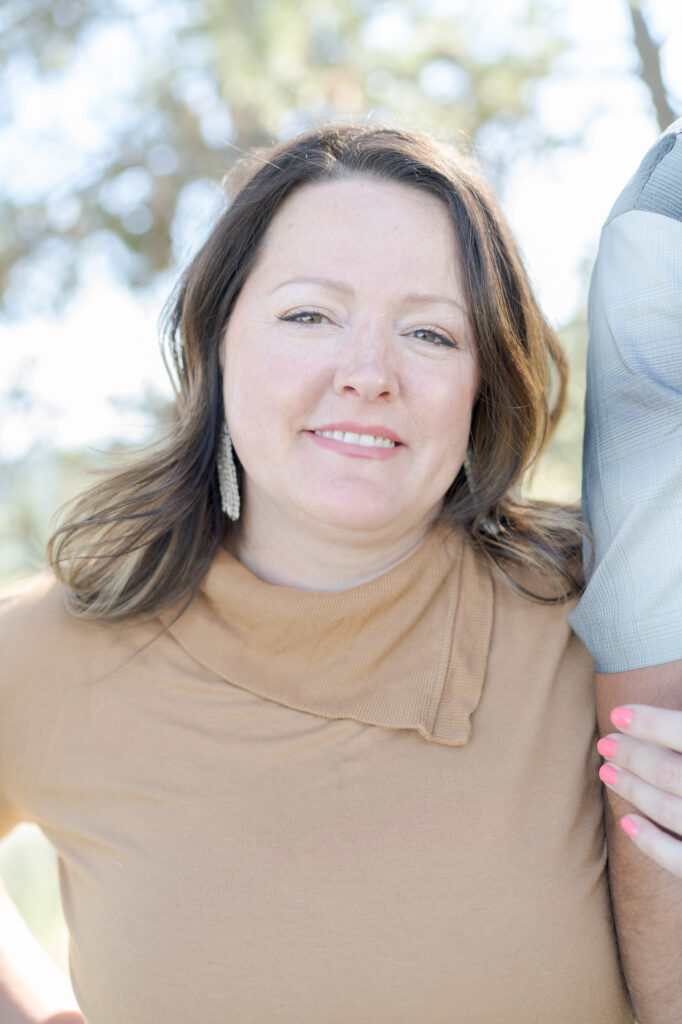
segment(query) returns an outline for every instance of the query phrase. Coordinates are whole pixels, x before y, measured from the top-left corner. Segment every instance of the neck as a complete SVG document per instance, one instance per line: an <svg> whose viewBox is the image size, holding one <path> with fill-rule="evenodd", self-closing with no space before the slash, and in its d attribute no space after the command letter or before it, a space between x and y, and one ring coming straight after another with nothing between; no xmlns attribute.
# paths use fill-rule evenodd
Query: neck
<svg viewBox="0 0 682 1024"><path fill-rule="evenodd" d="M340 530L332 527L315 532L298 532L287 529L280 519L273 518L264 526L260 521L257 530L246 509L245 514L227 542L228 549L253 575L270 584L306 590L327 591L343 590L363 583L388 571L410 556L423 542L432 527L432 522L423 522L394 537L366 531Z"/></svg>

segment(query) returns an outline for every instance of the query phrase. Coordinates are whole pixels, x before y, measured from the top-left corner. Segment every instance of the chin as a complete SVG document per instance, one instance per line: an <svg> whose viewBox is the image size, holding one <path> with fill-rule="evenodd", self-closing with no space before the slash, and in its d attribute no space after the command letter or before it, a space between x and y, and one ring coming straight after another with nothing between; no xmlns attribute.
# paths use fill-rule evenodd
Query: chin
<svg viewBox="0 0 682 1024"><path fill-rule="evenodd" d="M306 510L312 517L332 528L372 534L384 532L395 534L408 533L415 525L414 517L404 518L398 513L394 503L389 507L366 502L338 503L333 506L325 502L317 504Z"/></svg>

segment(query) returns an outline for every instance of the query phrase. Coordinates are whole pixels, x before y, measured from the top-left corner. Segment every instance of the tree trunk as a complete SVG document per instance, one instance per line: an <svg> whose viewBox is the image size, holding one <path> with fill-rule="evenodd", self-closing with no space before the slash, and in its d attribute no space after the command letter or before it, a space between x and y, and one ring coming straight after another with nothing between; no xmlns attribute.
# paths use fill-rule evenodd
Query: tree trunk
<svg viewBox="0 0 682 1024"><path fill-rule="evenodd" d="M634 32L634 41L640 60L639 75L649 90L654 106L659 127L662 132L676 118L676 114L669 105L662 77L660 54L661 47L655 43L652 38L641 10L640 0L628 0L628 8Z"/></svg>

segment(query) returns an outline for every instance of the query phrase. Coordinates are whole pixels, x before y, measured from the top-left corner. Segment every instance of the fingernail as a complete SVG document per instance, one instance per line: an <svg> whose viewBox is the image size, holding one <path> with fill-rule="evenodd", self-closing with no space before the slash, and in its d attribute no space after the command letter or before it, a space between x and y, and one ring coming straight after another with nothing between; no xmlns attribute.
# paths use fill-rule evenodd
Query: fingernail
<svg viewBox="0 0 682 1024"><path fill-rule="evenodd" d="M631 724L633 713L629 708L621 707L616 707L611 711L610 718L612 723L617 727L623 729L627 729Z"/></svg>
<svg viewBox="0 0 682 1024"><path fill-rule="evenodd" d="M615 740L611 738L602 738L598 741L597 750L601 756L609 759L613 758L615 754L617 744Z"/></svg>
<svg viewBox="0 0 682 1024"><path fill-rule="evenodd" d="M604 764L599 770L599 777L604 783L610 786L615 785L618 777L618 770L611 765Z"/></svg>
<svg viewBox="0 0 682 1024"><path fill-rule="evenodd" d="M629 816L625 816L620 819L620 824L625 833L631 838L633 838L637 835L638 827L634 821Z"/></svg>

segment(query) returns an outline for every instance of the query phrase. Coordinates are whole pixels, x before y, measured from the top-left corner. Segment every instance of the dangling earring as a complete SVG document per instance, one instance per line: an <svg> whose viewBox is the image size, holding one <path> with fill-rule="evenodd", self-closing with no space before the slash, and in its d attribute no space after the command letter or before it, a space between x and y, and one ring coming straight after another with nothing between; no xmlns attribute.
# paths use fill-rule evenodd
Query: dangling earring
<svg viewBox="0 0 682 1024"><path fill-rule="evenodd" d="M232 444L228 426L225 421L218 446L217 459L217 469L222 510L233 521L238 521L240 514L240 497Z"/></svg>

